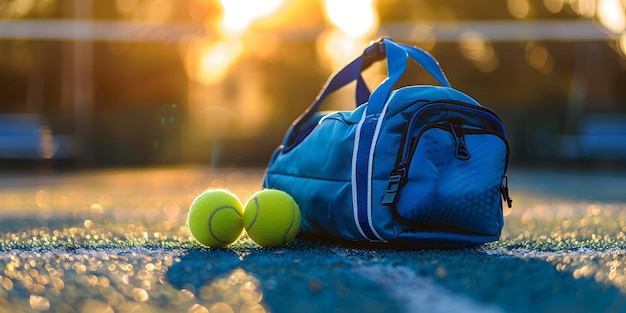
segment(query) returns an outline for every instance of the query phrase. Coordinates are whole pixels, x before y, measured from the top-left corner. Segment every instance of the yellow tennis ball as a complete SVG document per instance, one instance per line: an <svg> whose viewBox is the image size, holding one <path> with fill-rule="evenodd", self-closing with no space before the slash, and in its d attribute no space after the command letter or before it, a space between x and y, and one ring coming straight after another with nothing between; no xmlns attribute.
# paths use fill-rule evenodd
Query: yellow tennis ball
<svg viewBox="0 0 626 313"><path fill-rule="evenodd" d="M233 194L227 190L219 189L215 189L206 191L197 197L191 204L188 216L187 225L194 239L203 245L215 248L225 247L237 240L243 231L243 207L241 201Z"/></svg>
<svg viewBox="0 0 626 313"><path fill-rule="evenodd" d="M258 245L264 247L281 247L292 241L298 233L300 227L301 217L299 207L290 195L285 192L274 189L264 189L254 194L246 203L243 218L245 228L250 238Z"/></svg>

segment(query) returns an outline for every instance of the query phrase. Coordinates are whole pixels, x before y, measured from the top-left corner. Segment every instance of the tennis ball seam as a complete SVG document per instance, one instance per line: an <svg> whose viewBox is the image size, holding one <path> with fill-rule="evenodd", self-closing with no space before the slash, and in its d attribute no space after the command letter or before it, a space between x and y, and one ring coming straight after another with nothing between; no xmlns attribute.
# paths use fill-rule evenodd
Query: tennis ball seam
<svg viewBox="0 0 626 313"><path fill-rule="evenodd" d="M292 201L292 217L291 222L283 237L283 245L286 245L287 243L287 238L289 235L291 230L295 223L296 215L295 206L295 202Z"/></svg>
<svg viewBox="0 0 626 313"><path fill-rule="evenodd" d="M228 209L234 211L237 215L241 216L241 214L232 206L223 206L218 208L213 212L209 218L208 223L209 232L213 238L222 243L231 243L228 241L226 241L219 238L217 236L213 231L212 223L213 219L217 213L223 210Z"/></svg>
<svg viewBox="0 0 626 313"><path fill-rule="evenodd" d="M260 206L259 201L257 197L255 197L253 198L255 205L256 209L255 210L255 214L253 219L248 227L245 227L248 232L253 226L257 220Z"/></svg>

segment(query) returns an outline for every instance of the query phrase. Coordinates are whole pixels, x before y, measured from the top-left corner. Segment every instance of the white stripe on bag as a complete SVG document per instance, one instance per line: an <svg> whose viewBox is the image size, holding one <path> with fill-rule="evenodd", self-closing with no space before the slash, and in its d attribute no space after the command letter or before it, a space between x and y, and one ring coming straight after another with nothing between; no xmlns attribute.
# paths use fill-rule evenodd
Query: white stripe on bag
<svg viewBox="0 0 626 313"><path fill-rule="evenodd" d="M367 203L367 214L369 226L376 237L383 242L388 242L380 236L376 230L373 225L372 218L372 181L373 165L374 155L375 149L384 118L386 113L391 96L386 102L378 118L377 124L373 136L372 143L370 147L368 162L368 174Z"/></svg>
<svg viewBox="0 0 626 313"><path fill-rule="evenodd" d="M357 166L357 156L360 138L360 132L366 116L366 110L363 110L363 114L357 126L354 143L352 159L352 163L351 180L352 186L353 212L353 217L357 228L360 233L364 239L372 240L366 236L360 225L358 217L358 211L357 188L356 180Z"/></svg>

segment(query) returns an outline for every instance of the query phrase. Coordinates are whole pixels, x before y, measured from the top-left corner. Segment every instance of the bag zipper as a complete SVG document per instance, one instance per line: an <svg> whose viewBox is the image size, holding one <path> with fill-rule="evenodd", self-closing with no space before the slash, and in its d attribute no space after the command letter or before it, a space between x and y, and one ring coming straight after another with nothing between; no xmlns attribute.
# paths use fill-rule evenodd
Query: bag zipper
<svg viewBox="0 0 626 313"><path fill-rule="evenodd" d="M465 140L465 130L460 124L456 124L450 123L450 129L452 133L455 140L455 148L456 146L455 154L456 158L463 161L468 160L472 157L466 147Z"/></svg>
<svg viewBox="0 0 626 313"><path fill-rule="evenodd" d="M416 123L424 112L431 109L436 108L452 109L457 111L474 113L488 119L498 126L498 130L505 136L505 130L499 117L494 112L487 108L456 101L447 101L443 102L431 102L424 105L419 109L415 113L411 119L405 133L403 146L404 148L402 155L406 156L409 148L406 143L410 140L408 133L414 129Z"/></svg>

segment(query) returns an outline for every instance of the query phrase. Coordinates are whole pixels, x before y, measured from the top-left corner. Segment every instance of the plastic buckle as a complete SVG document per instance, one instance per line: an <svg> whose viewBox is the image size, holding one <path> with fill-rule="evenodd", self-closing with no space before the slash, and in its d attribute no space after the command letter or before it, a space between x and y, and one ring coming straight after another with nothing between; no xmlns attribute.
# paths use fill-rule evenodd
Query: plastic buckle
<svg viewBox="0 0 626 313"><path fill-rule="evenodd" d="M396 196L401 184L403 175L397 174L390 176L388 186L384 198L383 196L382 204L385 205L389 205L394 203L395 201Z"/></svg>

